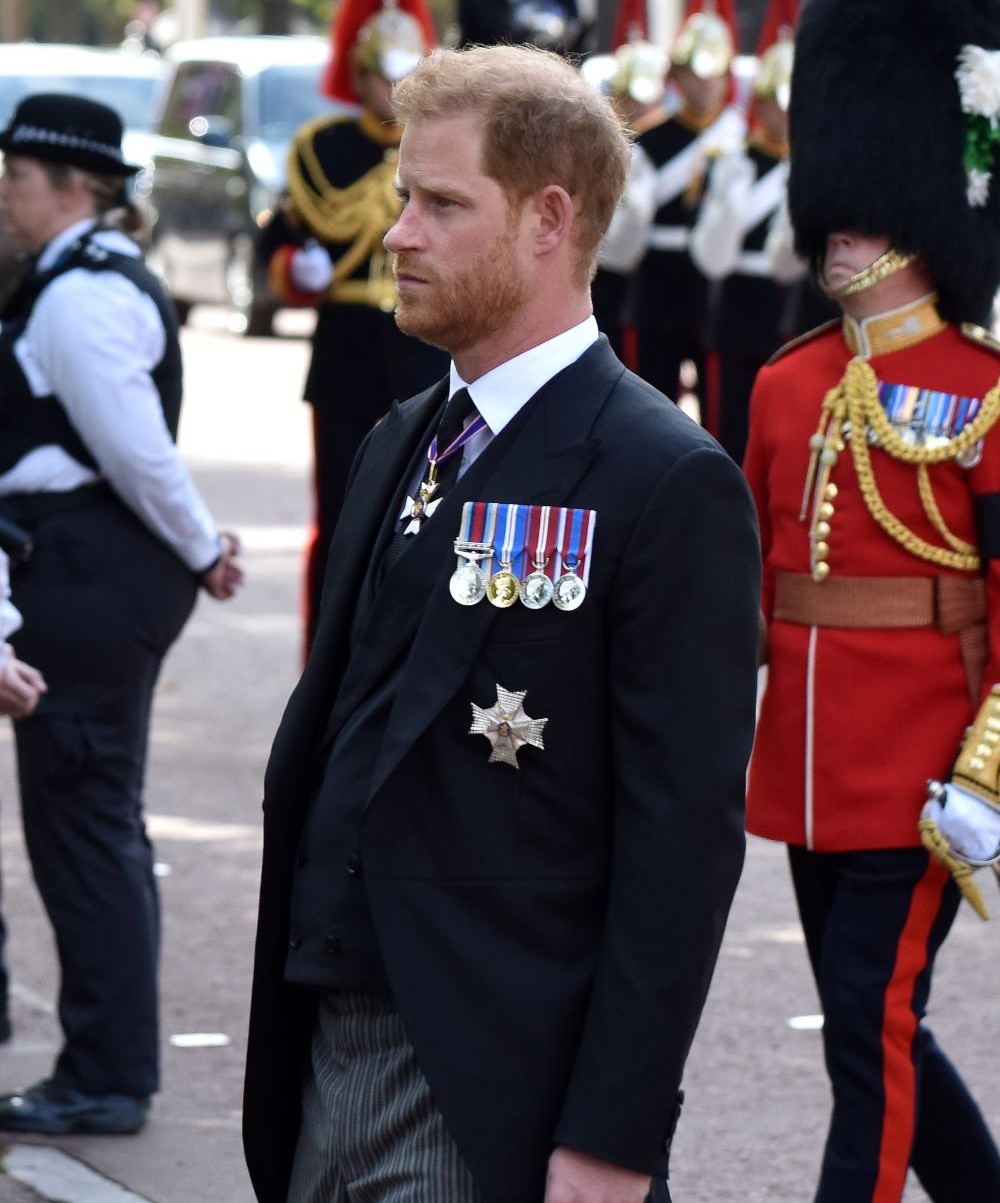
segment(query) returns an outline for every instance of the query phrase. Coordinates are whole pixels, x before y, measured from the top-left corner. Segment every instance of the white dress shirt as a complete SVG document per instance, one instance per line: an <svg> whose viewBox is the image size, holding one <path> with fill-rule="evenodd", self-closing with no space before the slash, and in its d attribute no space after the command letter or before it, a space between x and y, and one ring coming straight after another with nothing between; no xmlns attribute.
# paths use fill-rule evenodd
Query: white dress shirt
<svg viewBox="0 0 1000 1203"><path fill-rule="evenodd" d="M464 446L460 476L482 452L491 440L504 429L523 407L549 380L578 359L599 337L596 319L590 316L581 323L501 364L470 384L464 383L453 362L450 371L449 397L463 387L467 388L476 408L485 420L488 427L476 435Z"/></svg>
<svg viewBox="0 0 1000 1203"><path fill-rule="evenodd" d="M0 496L21 492L65 491L103 479L152 532L169 546L190 569L201 572L219 556L217 529L170 436L151 372L165 353L166 333L154 301L118 272L75 268L55 278L43 291L14 350L35 396L55 395L99 467L97 473L54 444L36 448L0 477ZM89 220L71 225L47 245L38 260L38 270L46 271L95 223ZM137 258L141 255L135 243L120 231L100 230L93 236L93 245Z"/></svg>

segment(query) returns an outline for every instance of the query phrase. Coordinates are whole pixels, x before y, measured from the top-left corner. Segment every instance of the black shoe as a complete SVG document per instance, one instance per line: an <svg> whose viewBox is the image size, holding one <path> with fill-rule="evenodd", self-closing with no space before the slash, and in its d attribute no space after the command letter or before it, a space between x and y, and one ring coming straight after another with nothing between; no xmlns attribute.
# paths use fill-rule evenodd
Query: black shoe
<svg viewBox="0 0 1000 1203"><path fill-rule="evenodd" d="M88 1095L49 1080L44 1080L20 1092L0 1097L0 1131L51 1134L79 1133L92 1134L125 1134L137 1132L145 1125L150 1100L120 1094Z"/></svg>

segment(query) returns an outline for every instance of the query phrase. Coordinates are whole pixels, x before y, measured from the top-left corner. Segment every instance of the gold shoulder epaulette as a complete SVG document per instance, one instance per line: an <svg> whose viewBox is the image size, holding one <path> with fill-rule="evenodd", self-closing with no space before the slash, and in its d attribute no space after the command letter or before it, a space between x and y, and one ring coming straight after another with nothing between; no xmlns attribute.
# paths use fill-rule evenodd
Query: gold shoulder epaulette
<svg viewBox="0 0 1000 1203"><path fill-rule="evenodd" d="M780 347L767 362L771 364L776 362L791 352L812 341L826 333L832 328L840 326L840 319L832 319L794 338Z"/></svg>
<svg viewBox="0 0 1000 1203"><path fill-rule="evenodd" d="M989 330L972 323L962 323L959 328L960 332L964 338L1000 356L1000 340Z"/></svg>

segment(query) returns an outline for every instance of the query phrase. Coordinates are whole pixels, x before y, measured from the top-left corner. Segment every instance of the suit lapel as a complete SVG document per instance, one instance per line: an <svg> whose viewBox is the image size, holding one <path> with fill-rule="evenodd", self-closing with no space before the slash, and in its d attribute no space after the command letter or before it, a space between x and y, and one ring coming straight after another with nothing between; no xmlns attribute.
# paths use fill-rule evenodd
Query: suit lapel
<svg viewBox="0 0 1000 1203"><path fill-rule="evenodd" d="M397 492L432 419L447 394L446 379L405 404L395 403L381 423L376 427L350 487L331 543L317 633L307 669L322 673L328 682L337 662L337 649L345 649L356 607L377 548L381 547L395 514L391 512Z"/></svg>
<svg viewBox="0 0 1000 1203"><path fill-rule="evenodd" d="M527 504L564 504L598 452L599 442L590 437L595 420L624 369L603 338L576 362L543 387L465 473L385 580L368 620L383 633L375 672L386 667L412 641L370 792L375 793L401 758L461 684L499 612L486 601L472 607L459 607L451 598L447 583L456 563L453 543L458 534L462 507L466 501L485 500Z"/></svg>

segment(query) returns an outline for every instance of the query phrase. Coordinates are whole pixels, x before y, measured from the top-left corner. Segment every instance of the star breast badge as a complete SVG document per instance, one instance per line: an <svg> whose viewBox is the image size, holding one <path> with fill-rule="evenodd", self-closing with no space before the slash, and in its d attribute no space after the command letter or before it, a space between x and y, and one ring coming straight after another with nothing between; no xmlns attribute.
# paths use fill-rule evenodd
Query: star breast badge
<svg viewBox="0 0 1000 1203"><path fill-rule="evenodd" d="M491 745L490 763L503 762L518 768L517 752L526 745L544 750L542 732L548 718L532 719L524 712L523 703L527 691L512 692L497 684L497 702L486 710L472 703L473 721L468 733L485 735Z"/></svg>

